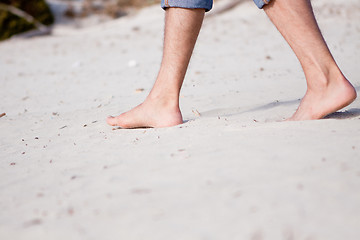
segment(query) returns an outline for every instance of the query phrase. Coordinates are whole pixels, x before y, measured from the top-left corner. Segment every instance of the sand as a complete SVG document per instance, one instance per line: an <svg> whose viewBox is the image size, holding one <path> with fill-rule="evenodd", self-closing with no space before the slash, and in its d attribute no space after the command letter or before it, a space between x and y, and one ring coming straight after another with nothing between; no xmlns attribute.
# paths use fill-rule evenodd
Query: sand
<svg viewBox="0 0 360 240"><path fill-rule="evenodd" d="M61 25L55 27L53 35L24 39L13 39L0 43L0 113L7 113L0 120L0 239L51 239L194 240L231 240L236 239L269 240L360 240L360 100L356 101L344 109L323 120L298 122L280 122L295 111L306 88L302 71L294 55L264 13L247 1L234 9L206 18L181 94L181 108L186 121L183 125L161 129L115 130L105 123L105 116L118 114L140 103L151 89L161 60L162 33L164 12L157 6L146 8L133 15L101 24L79 29ZM360 3L356 0L340 0L332 1L318 0L313 2L318 21L333 54L344 73L360 92L360 75L358 65L360 53Z"/></svg>

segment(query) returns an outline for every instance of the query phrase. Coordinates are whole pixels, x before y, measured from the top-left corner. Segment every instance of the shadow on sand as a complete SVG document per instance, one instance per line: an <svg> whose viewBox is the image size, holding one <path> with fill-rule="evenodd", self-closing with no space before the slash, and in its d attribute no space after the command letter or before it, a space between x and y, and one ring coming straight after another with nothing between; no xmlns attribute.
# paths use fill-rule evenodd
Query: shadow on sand
<svg viewBox="0 0 360 240"><path fill-rule="evenodd" d="M220 108L207 111L201 112L201 116L204 117L214 117L219 116L224 117L228 117L240 115L245 113L249 113L259 111L263 111L278 107L279 106L289 106L293 105L295 106L299 104L300 100L301 99L295 99L297 100L281 101L276 101L262 105L250 108L245 109L241 107L236 108Z"/></svg>
<svg viewBox="0 0 360 240"><path fill-rule="evenodd" d="M281 101L277 101L269 103L264 105L249 109L249 110L242 112L244 113L249 112L253 112L261 110L266 110L279 106L285 106L299 104L301 100L302 99L295 99L297 100Z"/></svg>
<svg viewBox="0 0 360 240"><path fill-rule="evenodd" d="M249 113L259 111L263 111L271 109L280 106L289 106L293 105L295 106L299 104L301 100L299 99L295 99L297 100L281 101L277 101L245 110L241 108L230 108L216 109L204 112L201 113L202 116L209 117L219 116L228 117L239 115L246 113ZM348 110L335 112L324 117L324 119L347 119L354 118L360 116L360 108L353 108Z"/></svg>
<svg viewBox="0 0 360 240"><path fill-rule="evenodd" d="M343 112L336 112L328 115L323 118L325 119L347 119L354 118L360 116L360 108L353 108L348 110L347 110Z"/></svg>

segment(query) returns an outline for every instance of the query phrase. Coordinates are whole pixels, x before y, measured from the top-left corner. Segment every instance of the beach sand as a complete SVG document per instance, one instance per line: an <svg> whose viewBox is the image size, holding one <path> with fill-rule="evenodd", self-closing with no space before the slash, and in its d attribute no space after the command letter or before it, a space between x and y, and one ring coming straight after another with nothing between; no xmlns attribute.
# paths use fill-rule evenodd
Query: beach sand
<svg viewBox="0 0 360 240"><path fill-rule="evenodd" d="M250 0L231 10L206 18L181 94L181 107L186 123L171 128L122 130L106 125L105 118L128 110L142 101L150 90L160 65L164 11L158 6L146 8L136 14L101 24L78 29L60 25L55 27L53 35L28 39L16 38L0 43L0 113L7 113L0 120L0 239L42 239L203 240L280 240L360 240L360 99L324 120L295 122L281 122L295 111L306 89L305 80L300 66L290 49L263 12L258 10ZM360 93L359 57L360 53L360 2L356 0L312 1L319 24L338 65Z"/></svg>

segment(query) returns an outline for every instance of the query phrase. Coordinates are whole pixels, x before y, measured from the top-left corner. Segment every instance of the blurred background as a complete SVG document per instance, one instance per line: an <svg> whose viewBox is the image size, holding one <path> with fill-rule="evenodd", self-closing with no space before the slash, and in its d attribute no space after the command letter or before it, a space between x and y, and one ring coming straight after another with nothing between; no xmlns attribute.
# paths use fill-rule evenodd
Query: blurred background
<svg viewBox="0 0 360 240"><path fill-rule="evenodd" d="M54 24L64 24L73 25L76 27L82 27L106 21L124 16L130 14L139 8L161 2L161 0L0 0L0 41L7 39L15 35L20 34L24 36L42 35L51 33L51 26Z"/></svg>

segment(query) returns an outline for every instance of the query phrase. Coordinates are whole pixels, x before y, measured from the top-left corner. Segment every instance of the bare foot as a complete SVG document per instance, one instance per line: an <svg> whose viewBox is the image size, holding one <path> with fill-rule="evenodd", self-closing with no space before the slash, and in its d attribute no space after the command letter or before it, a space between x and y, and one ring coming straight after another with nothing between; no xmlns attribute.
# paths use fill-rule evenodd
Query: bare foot
<svg viewBox="0 0 360 240"><path fill-rule="evenodd" d="M155 100L151 100L148 98L141 104L129 111L121 114L119 116L113 117L111 116L107 118L107 123L112 126L118 126L122 128L131 128L154 127L158 128L174 126L183 123L182 115L179 108L177 104L171 106L165 102L165 103Z"/></svg>
<svg viewBox="0 0 360 240"><path fill-rule="evenodd" d="M322 118L329 114L330 114L339 110L353 102L356 98L357 94L354 88L348 80L341 75L336 81L330 81L330 83L319 86L314 89L308 90L302 100L297 110L292 117L287 120L291 121L313 120Z"/></svg>

